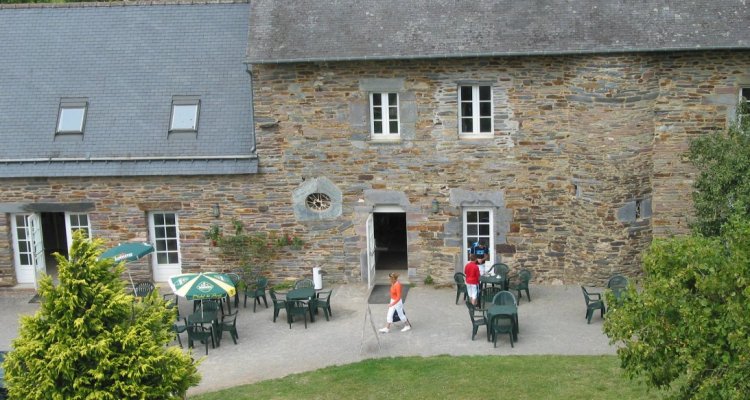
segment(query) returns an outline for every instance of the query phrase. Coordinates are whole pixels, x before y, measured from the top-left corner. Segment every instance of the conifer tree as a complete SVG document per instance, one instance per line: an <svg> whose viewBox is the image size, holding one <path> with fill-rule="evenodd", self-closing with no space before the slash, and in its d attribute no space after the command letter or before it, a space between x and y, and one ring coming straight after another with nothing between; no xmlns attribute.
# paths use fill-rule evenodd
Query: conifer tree
<svg viewBox="0 0 750 400"><path fill-rule="evenodd" d="M175 346L167 347L173 337L171 329L175 314L157 294L153 293L141 302L135 302L133 296L126 294L121 276L125 267L109 259L100 259L102 241L98 239L89 240L81 232L75 232L69 259L56 254L59 270L59 284L55 286L48 275L40 279L39 290L42 306L35 315L22 317L19 334L5 360L6 383L10 399L174 399L183 398L188 388L198 383L197 363Z"/></svg>

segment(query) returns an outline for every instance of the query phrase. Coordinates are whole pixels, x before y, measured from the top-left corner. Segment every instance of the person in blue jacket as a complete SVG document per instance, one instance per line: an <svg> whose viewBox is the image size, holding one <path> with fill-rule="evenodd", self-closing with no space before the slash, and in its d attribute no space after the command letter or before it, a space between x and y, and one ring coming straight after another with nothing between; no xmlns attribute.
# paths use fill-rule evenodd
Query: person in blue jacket
<svg viewBox="0 0 750 400"><path fill-rule="evenodd" d="M489 259L489 250L486 245L478 241L473 243L471 250L471 254L475 254L477 257L477 262L481 265L485 264Z"/></svg>

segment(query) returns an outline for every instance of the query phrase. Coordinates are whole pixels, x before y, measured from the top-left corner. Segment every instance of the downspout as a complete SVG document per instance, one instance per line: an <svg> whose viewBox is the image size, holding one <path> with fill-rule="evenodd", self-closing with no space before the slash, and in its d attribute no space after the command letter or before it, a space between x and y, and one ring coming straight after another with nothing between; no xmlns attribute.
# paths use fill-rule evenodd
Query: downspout
<svg viewBox="0 0 750 400"><path fill-rule="evenodd" d="M251 103L250 101L251 115L252 121L251 125L252 141L250 149L251 154L255 154L257 149L256 139L255 124L254 104L253 83L252 65L246 62L246 70L250 77L250 97ZM257 153L256 156L257 159Z"/></svg>

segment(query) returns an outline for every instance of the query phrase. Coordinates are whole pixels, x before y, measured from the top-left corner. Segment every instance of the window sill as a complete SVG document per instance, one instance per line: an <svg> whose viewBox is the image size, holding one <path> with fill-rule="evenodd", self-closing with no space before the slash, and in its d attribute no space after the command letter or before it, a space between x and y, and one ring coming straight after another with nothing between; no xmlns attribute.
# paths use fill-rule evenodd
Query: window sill
<svg viewBox="0 0 750 400"><path fill-rule="evenodd" d="M371 143L378 144L397 144L403 142L402 138L398 137L399 138L371 138Z"/></svg>
<svg viewBox="0 0 750 400"><path fill-rule="evenodd" d="M493 139L494 137L494 133L483 133L479 134L469 133L460 133L459 135L459 139Z"/></svg>

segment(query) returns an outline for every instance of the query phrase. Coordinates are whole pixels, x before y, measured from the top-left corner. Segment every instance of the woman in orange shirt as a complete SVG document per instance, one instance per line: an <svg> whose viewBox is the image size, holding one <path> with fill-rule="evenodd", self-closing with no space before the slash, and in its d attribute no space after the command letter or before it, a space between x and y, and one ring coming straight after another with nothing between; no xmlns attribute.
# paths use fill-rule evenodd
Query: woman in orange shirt
<svg viewBox="0 0 750 400"><path fill-rule="evenodd" d="M391 297L387 314L387 323L386 327L380 329L379 332L384 333L388 333L393 322L393 316L394 312L397 312L400 320L405 322L405 326L400 331L405 332L411 330L411 325L404 313L403 308L403 302L401 297L402 291L401 285L398 281L399 273L390 273L389 276L391 284L390 293L390 297Z"/></svg>

